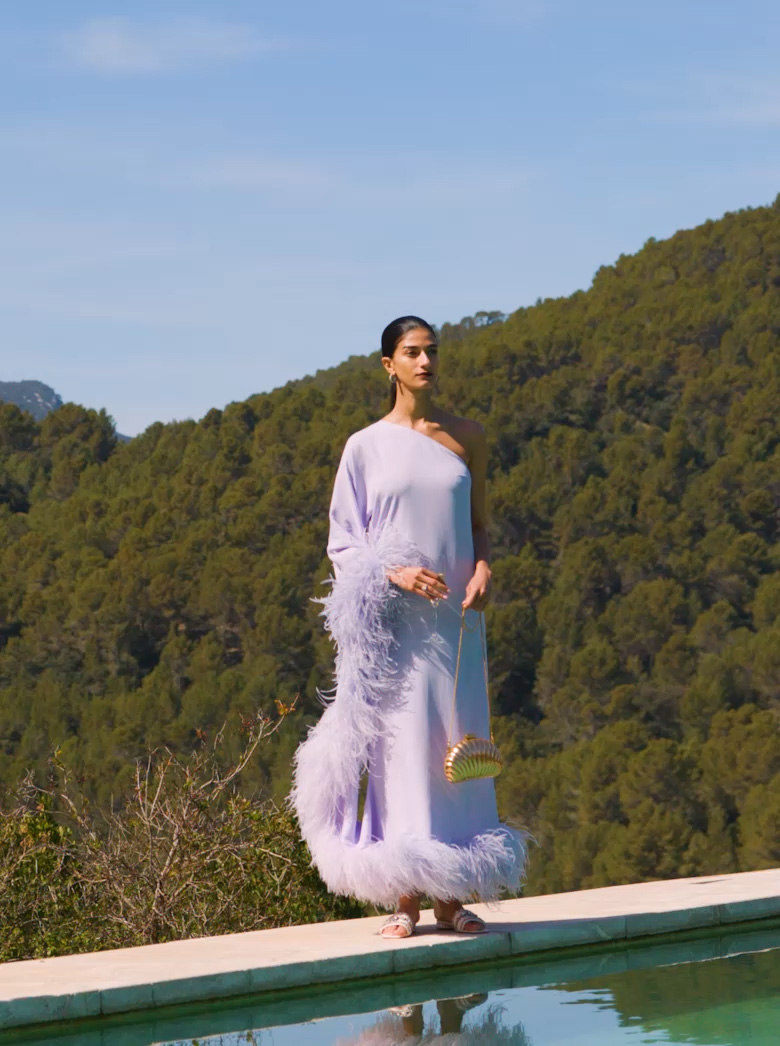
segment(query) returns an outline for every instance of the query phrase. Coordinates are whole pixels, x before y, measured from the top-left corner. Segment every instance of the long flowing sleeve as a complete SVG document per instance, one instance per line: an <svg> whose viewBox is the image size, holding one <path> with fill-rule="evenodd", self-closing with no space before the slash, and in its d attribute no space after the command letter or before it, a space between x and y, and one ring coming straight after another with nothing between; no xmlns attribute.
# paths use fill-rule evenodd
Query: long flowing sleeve
<svg viewBox="0 0 780 1046"><path fill-rule="evenodd" d="M333 566L335 578L339 577L342 570L360 551L365 550L370 519L368 510L365 478L361 465L356 455L353 441L348 440L342 454L335 478L329 512L329 531L327 554Z"/></svg>
<svg viewBox="0 0 780 1046"><path fill-rule="evenodd" d="M326 597L314 600L322 603L326 627L338 648L337 677L340 660L350 660L350 653L375 667L376 685L384 687L392 643L389 627L397 603L405 596L387 577L389 568L403 565L428 564L427 559L413 542L391 525L375 526L371 513L364 462L353 436L345 444L335 478L329 512L329 532L327 553L333 567L333 575L329 580L331 591Z"/></svg>
<svg viewBox="0 0 780 1046"><path fill-rule="evenodd" d="M427 563L419 548L392 525L374 526L367 501L366 477L352 437L345 446L335 478L329 513L330 525L327 552L334 569L328 594L312 600L321 603L325 626L336 646L335 669L335 697L319 696L328 703L324 713L295 752L293 771L293 785L289 798L298 818L304 840L322 858L328 853L335 857L341 848L341 835L354 832L360 776L367 767L373 742L387 732L382 705L387 693L398 686L397 645L394 624L409 596L387 578L388 567Z"/></svg>

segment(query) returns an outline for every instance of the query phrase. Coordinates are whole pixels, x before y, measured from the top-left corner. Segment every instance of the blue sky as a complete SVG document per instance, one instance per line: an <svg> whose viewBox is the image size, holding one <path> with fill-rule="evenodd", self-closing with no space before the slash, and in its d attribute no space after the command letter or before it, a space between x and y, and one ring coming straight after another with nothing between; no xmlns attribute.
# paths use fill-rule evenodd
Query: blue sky
<svg viewBox="0 0 780 1046"><path fill-rule="evenodd" d="M0 8L0 157L4 190L0 199L0 380L35 378L50 384L66 399L109 410L120 431L133 436L154 421L192 417L377 347L381 328L397 314L414 311L439 324L484 309L510 309L588 286L598 266L677 230L741 207L769 203L780 190L780 7L775 0L655 0L654 4L592 0L403 0L377 5L354 0L204 3L136 0L125 5L38 0Z"/></svg>

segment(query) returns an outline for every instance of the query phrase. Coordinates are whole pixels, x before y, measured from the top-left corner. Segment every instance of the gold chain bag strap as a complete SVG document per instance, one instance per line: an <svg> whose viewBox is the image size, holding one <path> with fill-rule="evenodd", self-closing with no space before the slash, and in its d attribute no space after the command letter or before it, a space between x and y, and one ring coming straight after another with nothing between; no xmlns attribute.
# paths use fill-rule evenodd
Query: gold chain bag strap
<svg viewBox="0 0 780 1046"><path fill-rule="evenodd" d="M445 778L452 783L458 783L463 781L497 776L502 771L503 761L499 750L493 741L492 724L490 741L468 733L456 744L452 745L452 732L455 715L458 679L463 637L464 631L473 632L465 624L465 608L461 615L460 630L454 679L452 709L444 767ZM488 716L490 720L485 622L483 611L479 613L479 623L485 686L488 703Z"/></svg>

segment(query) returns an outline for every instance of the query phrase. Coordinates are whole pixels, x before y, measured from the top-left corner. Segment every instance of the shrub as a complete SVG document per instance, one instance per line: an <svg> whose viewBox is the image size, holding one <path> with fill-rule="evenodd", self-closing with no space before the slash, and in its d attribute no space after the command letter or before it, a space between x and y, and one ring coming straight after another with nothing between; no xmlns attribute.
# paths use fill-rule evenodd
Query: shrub
<svg viewBox="0 0 780 1046"><path fill-rule="evenodd" d="M157 749L136 766L135 786L111 812L93 810L78 779L56 754L52 757L48 784L40 786L28 774L0 817L0 920L7 929L0 944L0 960L42 957L356 916L365 910L354 901L330 895L313 868L293 815L271 801L260 802L240 795L236 784L261 743L279 724L261 718L243 721L244 745L238 759L226 767L221 759L225 736L221 730L213 742L182 758L165 746Z"/></svg>

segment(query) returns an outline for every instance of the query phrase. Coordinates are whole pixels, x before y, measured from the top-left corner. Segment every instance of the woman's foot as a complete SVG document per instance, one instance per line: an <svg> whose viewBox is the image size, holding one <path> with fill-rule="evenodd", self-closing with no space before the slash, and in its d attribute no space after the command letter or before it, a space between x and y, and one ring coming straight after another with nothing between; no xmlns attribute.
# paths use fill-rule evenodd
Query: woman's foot
<svg viewBox="0 0 780 1046"><path fill-rule="evenodd" d="M401 938L411 936L420 917L420 895L404 895L399 898L398 907L395 913L387 918L381 926L379 932L382 937L396 937Z"/></svg>
<svg viewBox="0 0 780 1046"><path fill-rule="evenodd" d="M483 933L486 929L486 925L482 919L474 913L464 908L460 902L437 902L434 906L434 912L437 928L462 933Z"/></svg>
<svg viewBox="0 0 780 1046"><path fill-rule="evenodd" d="M402 938L411 936L414 932L415 925L419 919L419 914L415 917L405 911L397 911L388 917L382 924L379 931L380 935L386 938Z"/></svg>

